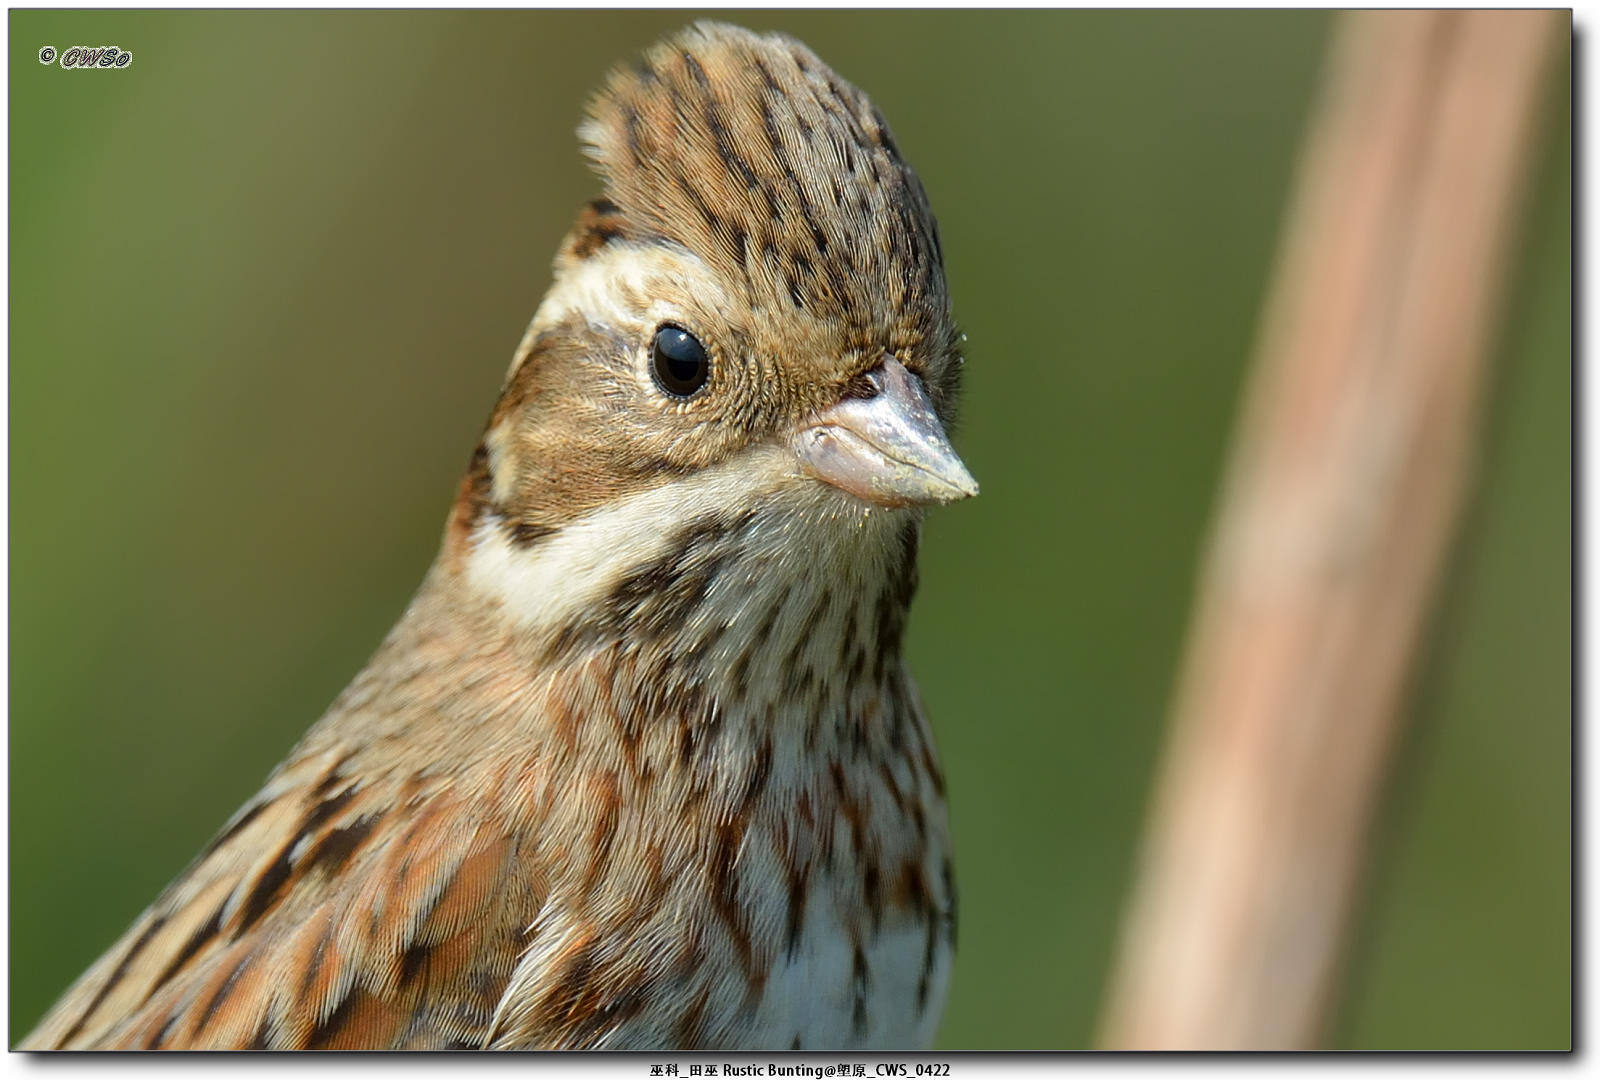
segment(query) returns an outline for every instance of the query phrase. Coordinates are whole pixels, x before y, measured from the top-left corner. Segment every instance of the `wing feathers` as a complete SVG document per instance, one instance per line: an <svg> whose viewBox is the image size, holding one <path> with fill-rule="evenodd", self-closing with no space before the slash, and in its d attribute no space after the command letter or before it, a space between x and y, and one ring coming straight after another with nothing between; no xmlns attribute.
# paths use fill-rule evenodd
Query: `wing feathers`
<svg viewBox="0 0 1600 1080"><path fill-rule="evenodd" d="M326 764L305 770L293 791L269 783L271 795L244 808L197 861L72 990L23 1045L29 1048L318 1048L482 1043L537 908L535 890L520 875L514 834L524 827L470 804L443 785L433 791L416 775L400 783L358 785ZM380 809L408 803L408 814L383 813Z"/></svg>

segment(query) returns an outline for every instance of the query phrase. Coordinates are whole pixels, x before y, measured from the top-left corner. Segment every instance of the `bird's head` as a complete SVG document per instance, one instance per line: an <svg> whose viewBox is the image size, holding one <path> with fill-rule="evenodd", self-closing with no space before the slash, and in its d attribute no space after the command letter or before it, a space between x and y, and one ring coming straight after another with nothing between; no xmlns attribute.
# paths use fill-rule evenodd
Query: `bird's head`
<svg viewBox="0 0 1600 1080"><path fill-rule="evenodd" d="M456 516L464 535L491 522L524 548L581 527L618 558L656 552L646 537L775 510L803 548L805 522L824 528L888 520L885 542L923 505L970 497L978 487L947 440L962 365L935 222L923 189L873 104L795 39L702 22L655 46L633 65L613 72L579 130L605 191L584 209L555 260L555 281L516 355Z"/></svg>

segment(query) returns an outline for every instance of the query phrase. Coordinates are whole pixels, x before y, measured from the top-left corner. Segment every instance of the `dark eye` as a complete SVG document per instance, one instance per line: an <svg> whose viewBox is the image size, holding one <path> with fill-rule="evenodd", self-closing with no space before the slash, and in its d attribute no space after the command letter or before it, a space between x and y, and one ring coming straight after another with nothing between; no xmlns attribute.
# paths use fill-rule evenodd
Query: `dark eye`
<svg viewBox="0 0 1600 1080"><path fill-rule="evenodd" d="M688 397L700 390L708 381L710 373L710 360L702 343L687 331L673 325L664 325L657 329L653 344L652 367L655 381L664 392L677 397Z"/></svg>

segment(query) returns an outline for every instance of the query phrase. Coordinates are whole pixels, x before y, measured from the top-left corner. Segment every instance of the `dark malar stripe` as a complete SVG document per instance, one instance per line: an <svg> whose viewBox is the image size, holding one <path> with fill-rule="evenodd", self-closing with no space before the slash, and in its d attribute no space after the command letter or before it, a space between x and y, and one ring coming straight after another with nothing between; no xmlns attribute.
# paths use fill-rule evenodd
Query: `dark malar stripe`
<svg viewBox="0 0 1600 1080"><path fill-rule="evenodd" d="M710 514L693 521L676 534L661 557L633 571L617 585L602 606L602 619L615 632L628 634L642 632L655 637L677 630L704 598L712 580L733 555L739 538L756 517L753 510L734 515Z"/></svg>
<svg viewBox="0 0 1600 1080"><path fill-rule="evenodd" d="M757 512L751 509L735 515L708 514L688 524L673 537L661 557L633 569L591 610L569 622L553 634L544 661L555 664L572 652L610 641L666 641L678 633L698 605L703 602L715 578L735 557L741 535L756 520Z"/></svg>

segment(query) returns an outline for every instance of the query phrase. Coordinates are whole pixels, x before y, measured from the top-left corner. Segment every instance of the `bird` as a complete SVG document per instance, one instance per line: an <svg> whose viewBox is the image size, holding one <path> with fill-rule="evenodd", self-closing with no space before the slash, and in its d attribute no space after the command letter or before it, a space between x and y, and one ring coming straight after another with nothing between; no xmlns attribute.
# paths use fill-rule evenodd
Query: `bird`
<svg viewBox="0 0 1600 1080"><path fill-rule="evenodd" d="M943 773L903 648L925 510L979 490L949 438L964 364L937 228L925 190L874 104L793 37L701 21L663 40L608 75L578 130L603 191L578 213L449 511L438 554L407 609L354 680L214 839L44 1017L23 1049L926 1049L941 1017L956 939L957 904Z"/></svg>

